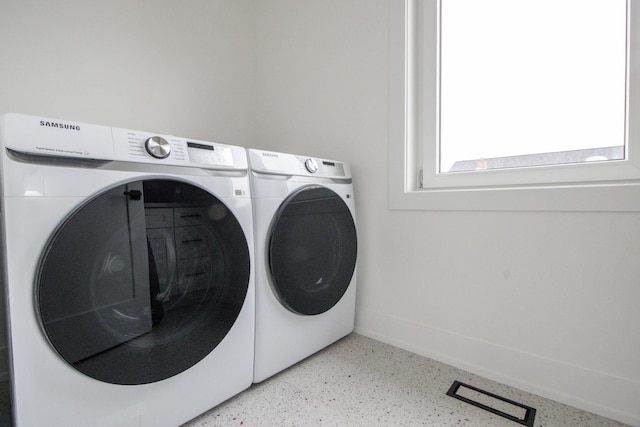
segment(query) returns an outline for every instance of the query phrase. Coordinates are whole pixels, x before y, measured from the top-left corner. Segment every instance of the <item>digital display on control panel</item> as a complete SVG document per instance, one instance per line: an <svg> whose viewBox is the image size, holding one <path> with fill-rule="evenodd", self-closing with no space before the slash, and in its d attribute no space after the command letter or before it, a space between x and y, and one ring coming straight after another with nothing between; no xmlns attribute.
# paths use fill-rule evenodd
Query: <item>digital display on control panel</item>
<svg viewBox="0 0 640 427"><path fill-rule="evenodd" d="M187 150L190 162L197 164L215 166L233 166L233 154L231 148L223 146L189 141L187 141Z"/></svg>
<svg viewBox="0 0 640 427"><path fill-rule="evenodd" d="M322 160L321 163L322 164L321 171L321 175L326 176L345 176L344 168L343 163L326 160Z"/></svg>
<svg viewBox="0 0 640 427"><path fill-rule="evenodd" d="M193 142L187 142L187 147L189 148L193 148L209 150L213 151L214 150L214 146L210 145L197 143Z"/></svg>

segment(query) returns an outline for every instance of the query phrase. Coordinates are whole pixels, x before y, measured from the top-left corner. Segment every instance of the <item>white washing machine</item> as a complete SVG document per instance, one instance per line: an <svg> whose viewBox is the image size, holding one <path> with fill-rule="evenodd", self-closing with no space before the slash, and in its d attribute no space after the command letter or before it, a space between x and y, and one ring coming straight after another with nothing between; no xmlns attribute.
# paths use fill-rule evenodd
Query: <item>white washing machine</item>
<svg viewBox="0 0 640 427"><path fill-rule="evenodd" d="M258 150L248 149L254 211L254 226L256 266L256 324L254 382L259 382L311 355L353 331L355 312L357 240L352 179L349 165L343 162Z"/></svg>
<svg viewBox="0 0 640 427"><path fill-rule="evenodd" d="M164 135L8 113L0 122L3 281L7 299L13 415L16 426L101 426L178 426L250 386L252 381L254 338L253 222L246 154L243 148Z"/></svg>

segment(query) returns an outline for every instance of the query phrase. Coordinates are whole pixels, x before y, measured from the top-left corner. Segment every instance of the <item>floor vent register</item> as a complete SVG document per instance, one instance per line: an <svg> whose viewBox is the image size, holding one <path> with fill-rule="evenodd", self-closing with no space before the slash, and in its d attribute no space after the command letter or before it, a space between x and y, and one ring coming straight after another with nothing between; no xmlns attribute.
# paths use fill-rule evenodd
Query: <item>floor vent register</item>
<svg viewBox="0 0 640 427"><path fill-rule="evenodd" d="M515 422L529 427L533 427L536 411L536 409L489 392L457 381L454 381L447 393L447 395Z"/></svg>

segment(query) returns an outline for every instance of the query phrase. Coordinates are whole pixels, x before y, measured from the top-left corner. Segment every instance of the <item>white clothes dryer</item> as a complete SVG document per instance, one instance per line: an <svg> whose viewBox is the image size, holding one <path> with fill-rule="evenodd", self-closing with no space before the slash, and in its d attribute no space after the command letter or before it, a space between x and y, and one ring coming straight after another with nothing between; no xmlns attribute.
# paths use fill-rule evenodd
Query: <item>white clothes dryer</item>
<svg viewBox="0 0 640 427"><path fill-rule="evenodd" d="M253 199L256 267L256 324L254 382L259 382L292 365L352 332L354 328L356 283L357 237L355 223L355 208L351 172L348 163L274 152L248 149Z"/></svg>
<svg viewBox="0 0 640 427"><path fill-rule="evenodd" d="M3 281L7 299L13 416L15 425L20 426L128 426L178 426L249 387L252 382L254 329L253 224L246 152L244 148L159 134L7 113L0 120Z"/></svg>

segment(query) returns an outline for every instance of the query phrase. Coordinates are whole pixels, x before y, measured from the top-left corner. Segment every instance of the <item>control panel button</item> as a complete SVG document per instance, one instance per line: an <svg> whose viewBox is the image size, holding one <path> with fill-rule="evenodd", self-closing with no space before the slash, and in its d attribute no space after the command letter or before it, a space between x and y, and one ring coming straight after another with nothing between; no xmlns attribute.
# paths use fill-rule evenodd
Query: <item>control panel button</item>
<svg viewBox="0 0 640 427"><path fill-rule="evenodd" d="M310 158L305 161L305 166L307 170L311 173L316 173L318 170L318 165L315 159Z"/></svg>
<svg viewBox="0 0 640 427"><path fill-rule="evenodd" d="M148 153L152 156L159 159L163 159L168 157L171 151L171 147L169 142L165 139L161 137L157 136L149 137L145 142L145 148Z"/></svg>

